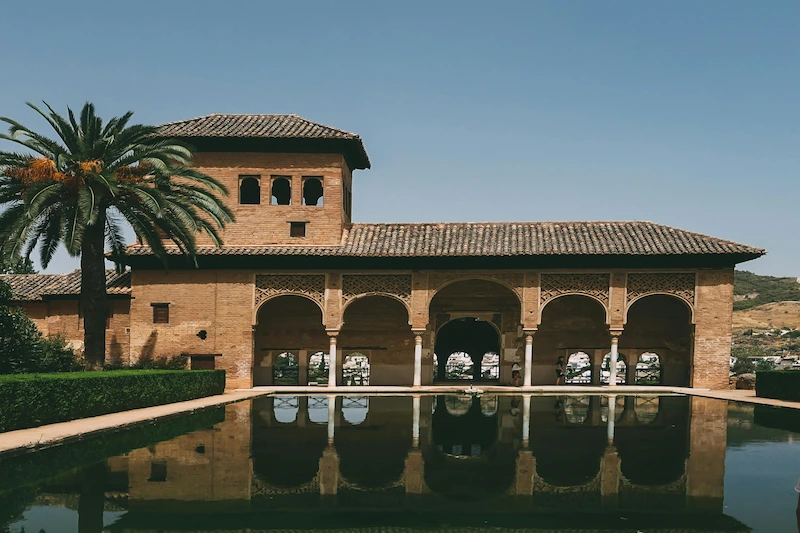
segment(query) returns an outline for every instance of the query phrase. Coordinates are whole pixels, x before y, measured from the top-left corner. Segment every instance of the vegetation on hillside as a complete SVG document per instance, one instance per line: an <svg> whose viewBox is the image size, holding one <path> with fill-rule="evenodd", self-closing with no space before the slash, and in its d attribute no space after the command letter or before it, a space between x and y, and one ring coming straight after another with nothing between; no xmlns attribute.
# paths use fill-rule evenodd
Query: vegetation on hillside
<svg viewBox="0 0 800 533"><path fill-rule="evenodd" d="M734 295L747 297L734 302L734 310L742 310L772 302L789 301L800 301L800 284L795 277L778 277L758 275L747 271L736 271L734 278Z"/></svg>

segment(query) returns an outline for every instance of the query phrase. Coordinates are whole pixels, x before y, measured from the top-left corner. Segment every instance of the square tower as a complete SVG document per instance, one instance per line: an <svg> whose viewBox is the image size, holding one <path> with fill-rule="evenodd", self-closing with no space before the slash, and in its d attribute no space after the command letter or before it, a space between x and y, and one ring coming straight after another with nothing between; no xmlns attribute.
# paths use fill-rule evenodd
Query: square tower
<svg viewBox="0 0 800 533"><path fill-rule="evenodd" d="M230 192L226 202L235 214L236 222L228 225L221 234L226 246L293 245L337 245L341 243L343 230L352 220L352 170L369 168L370 164L361 139L358 135L313 122L296 115L245 115L213 114L193 119L164 124L158 134L165 138L175 138L188 143L196 149L194 167L222 182Z"/></svg>

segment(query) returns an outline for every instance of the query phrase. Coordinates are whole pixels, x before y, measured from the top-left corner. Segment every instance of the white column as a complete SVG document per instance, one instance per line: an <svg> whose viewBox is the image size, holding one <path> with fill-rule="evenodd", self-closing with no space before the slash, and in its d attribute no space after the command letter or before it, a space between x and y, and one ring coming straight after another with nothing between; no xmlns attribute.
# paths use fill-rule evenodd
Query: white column
<svg viewBox="0 0 800 533"><path fill-rule="evenodd" d="M523 395L523 414L522 437L522 442L523 448L527 448L529 444L530 432L530 419L531 397L530 395Z"/></svg>
<svg viewBox="0 0 800 533"><path fill-rule="evenodd" d="M528 387L532 385L532 368L533 346L533 332L527 332L525 340L525 356L523 374L523 386Z"/></svg>
<svg viewBox="0 0 800 533"><path fill-rule="evenodd" d="M422 349L423 337L421 333L416 333L415 338L414 363L414 368L413 387L421 387L422 357Z"/></svg>
<svg viewBox="0 0 800 533"><path fill-rule="evenodd" d="M335 427L335 416L336 396L332 395L327 395L328 403L328 410L327 429L328 445L334 445Z"/></svg>
<svg viewBox="0 0 800 533"><path fill-rule="evenodd" d="M609 386L617 386L617 371L618 349L619 336L612 333L611 344L611 348L609 370L610 374L609 379Z"/></svg>
<svg viewBox="0 0 800 533"><path fill-rule="evenodd" d="M412 444L413 448L419 448L420 428L420 408L421 400L420 396L416 395L412 399L413 405L412 440Z"/></svg>
<svg viewBox="0 0 800 533"><path fill-rule="evenodd" d="M608 396L607 395L608 405L607 438L609 443L613 443L614 438L615 422L616 396L612 395Z"/></svg>
<svg viewBox="0 0 800 533"><path fill-rule="evenodd" d="M336 387L337 383L338 370L337 369L337 339L336 335L330 335L329 365L329 380L328 387Z"/></svg>

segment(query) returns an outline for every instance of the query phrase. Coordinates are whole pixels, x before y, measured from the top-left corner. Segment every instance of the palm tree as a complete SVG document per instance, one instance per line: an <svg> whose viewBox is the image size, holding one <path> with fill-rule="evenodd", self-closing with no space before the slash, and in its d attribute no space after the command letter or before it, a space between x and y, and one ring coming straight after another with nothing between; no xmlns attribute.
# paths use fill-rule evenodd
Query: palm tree
<svg viewBox="0 0 800 533"><path fill-rule="evenodd" d="M81 257L81 304L84 315L84 355L90 368L100 368L105 358L105 325L108 312L105 270L105 252L107 244L119 271L124 268L120 262L124 254L123 227L126 222L132 227L139 241L147 244L166 266L167 252L163 242L170 241L194 262L197 233L206 233L213 244L220 246L222 242L217 230L233 220L233 214L220 198L228 193L220 182L191 168L192 149L179 141L157 137L157 126L129 125L131 111L104 124L91 103L85 103L78 120L70 108L66 118L58 114L46 103L47 112L29 103L49 124L57 135L57 139L48 138L9 118L0 117L0 121L10 124L9 134L0 134L0 138L26 147L25 153L0 151L0 204L6 208L0 215L0 260L12 263L30 256L38 245L42 267L47 266L61 242L70 255Z"/></svg>

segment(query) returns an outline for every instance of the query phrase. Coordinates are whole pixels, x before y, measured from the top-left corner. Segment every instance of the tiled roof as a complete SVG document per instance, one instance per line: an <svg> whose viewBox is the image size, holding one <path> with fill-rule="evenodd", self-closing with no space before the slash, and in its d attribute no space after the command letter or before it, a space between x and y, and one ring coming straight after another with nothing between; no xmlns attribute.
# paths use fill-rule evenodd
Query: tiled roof
<svg viewBox="0 0 800 533"><path fill-rule="evenodd" d="M283 139L316 139L350 141L358 151L363 160L363 168L369 168L369 162L361 138L356 134L311 121L294 114L213 114L191 119L167 123L160 126L159 136L179 138L216 138Z"/></svg>
<svg viewBox="0 0 800 533"><path fill-rule="evenodd" d="M14 301L31 301L40 300L47 296L80 295L81 277L80 269L67 274L14 274L0 275L0 281L8 283L11 287ZM131 277L129 271L118 275L114 270L106 270L107 295L122 295L129 294L131 290Z"/></svg>
<svg viewBox="0 0 800 533"><path fill-rule="evenodd" d="M240 255L374 257L472 257L570 255L746 255L756 257L764 254L765 250L650 222L534 222L530 223L427 223L405 224L353 224L345 234L341 246L290 246L286 245L199 247L199 255ZM148 247L132 246L127 249L128 255L147 255L151 253ZM177 248L168 248L169 253L179 255Z"/></svg>

